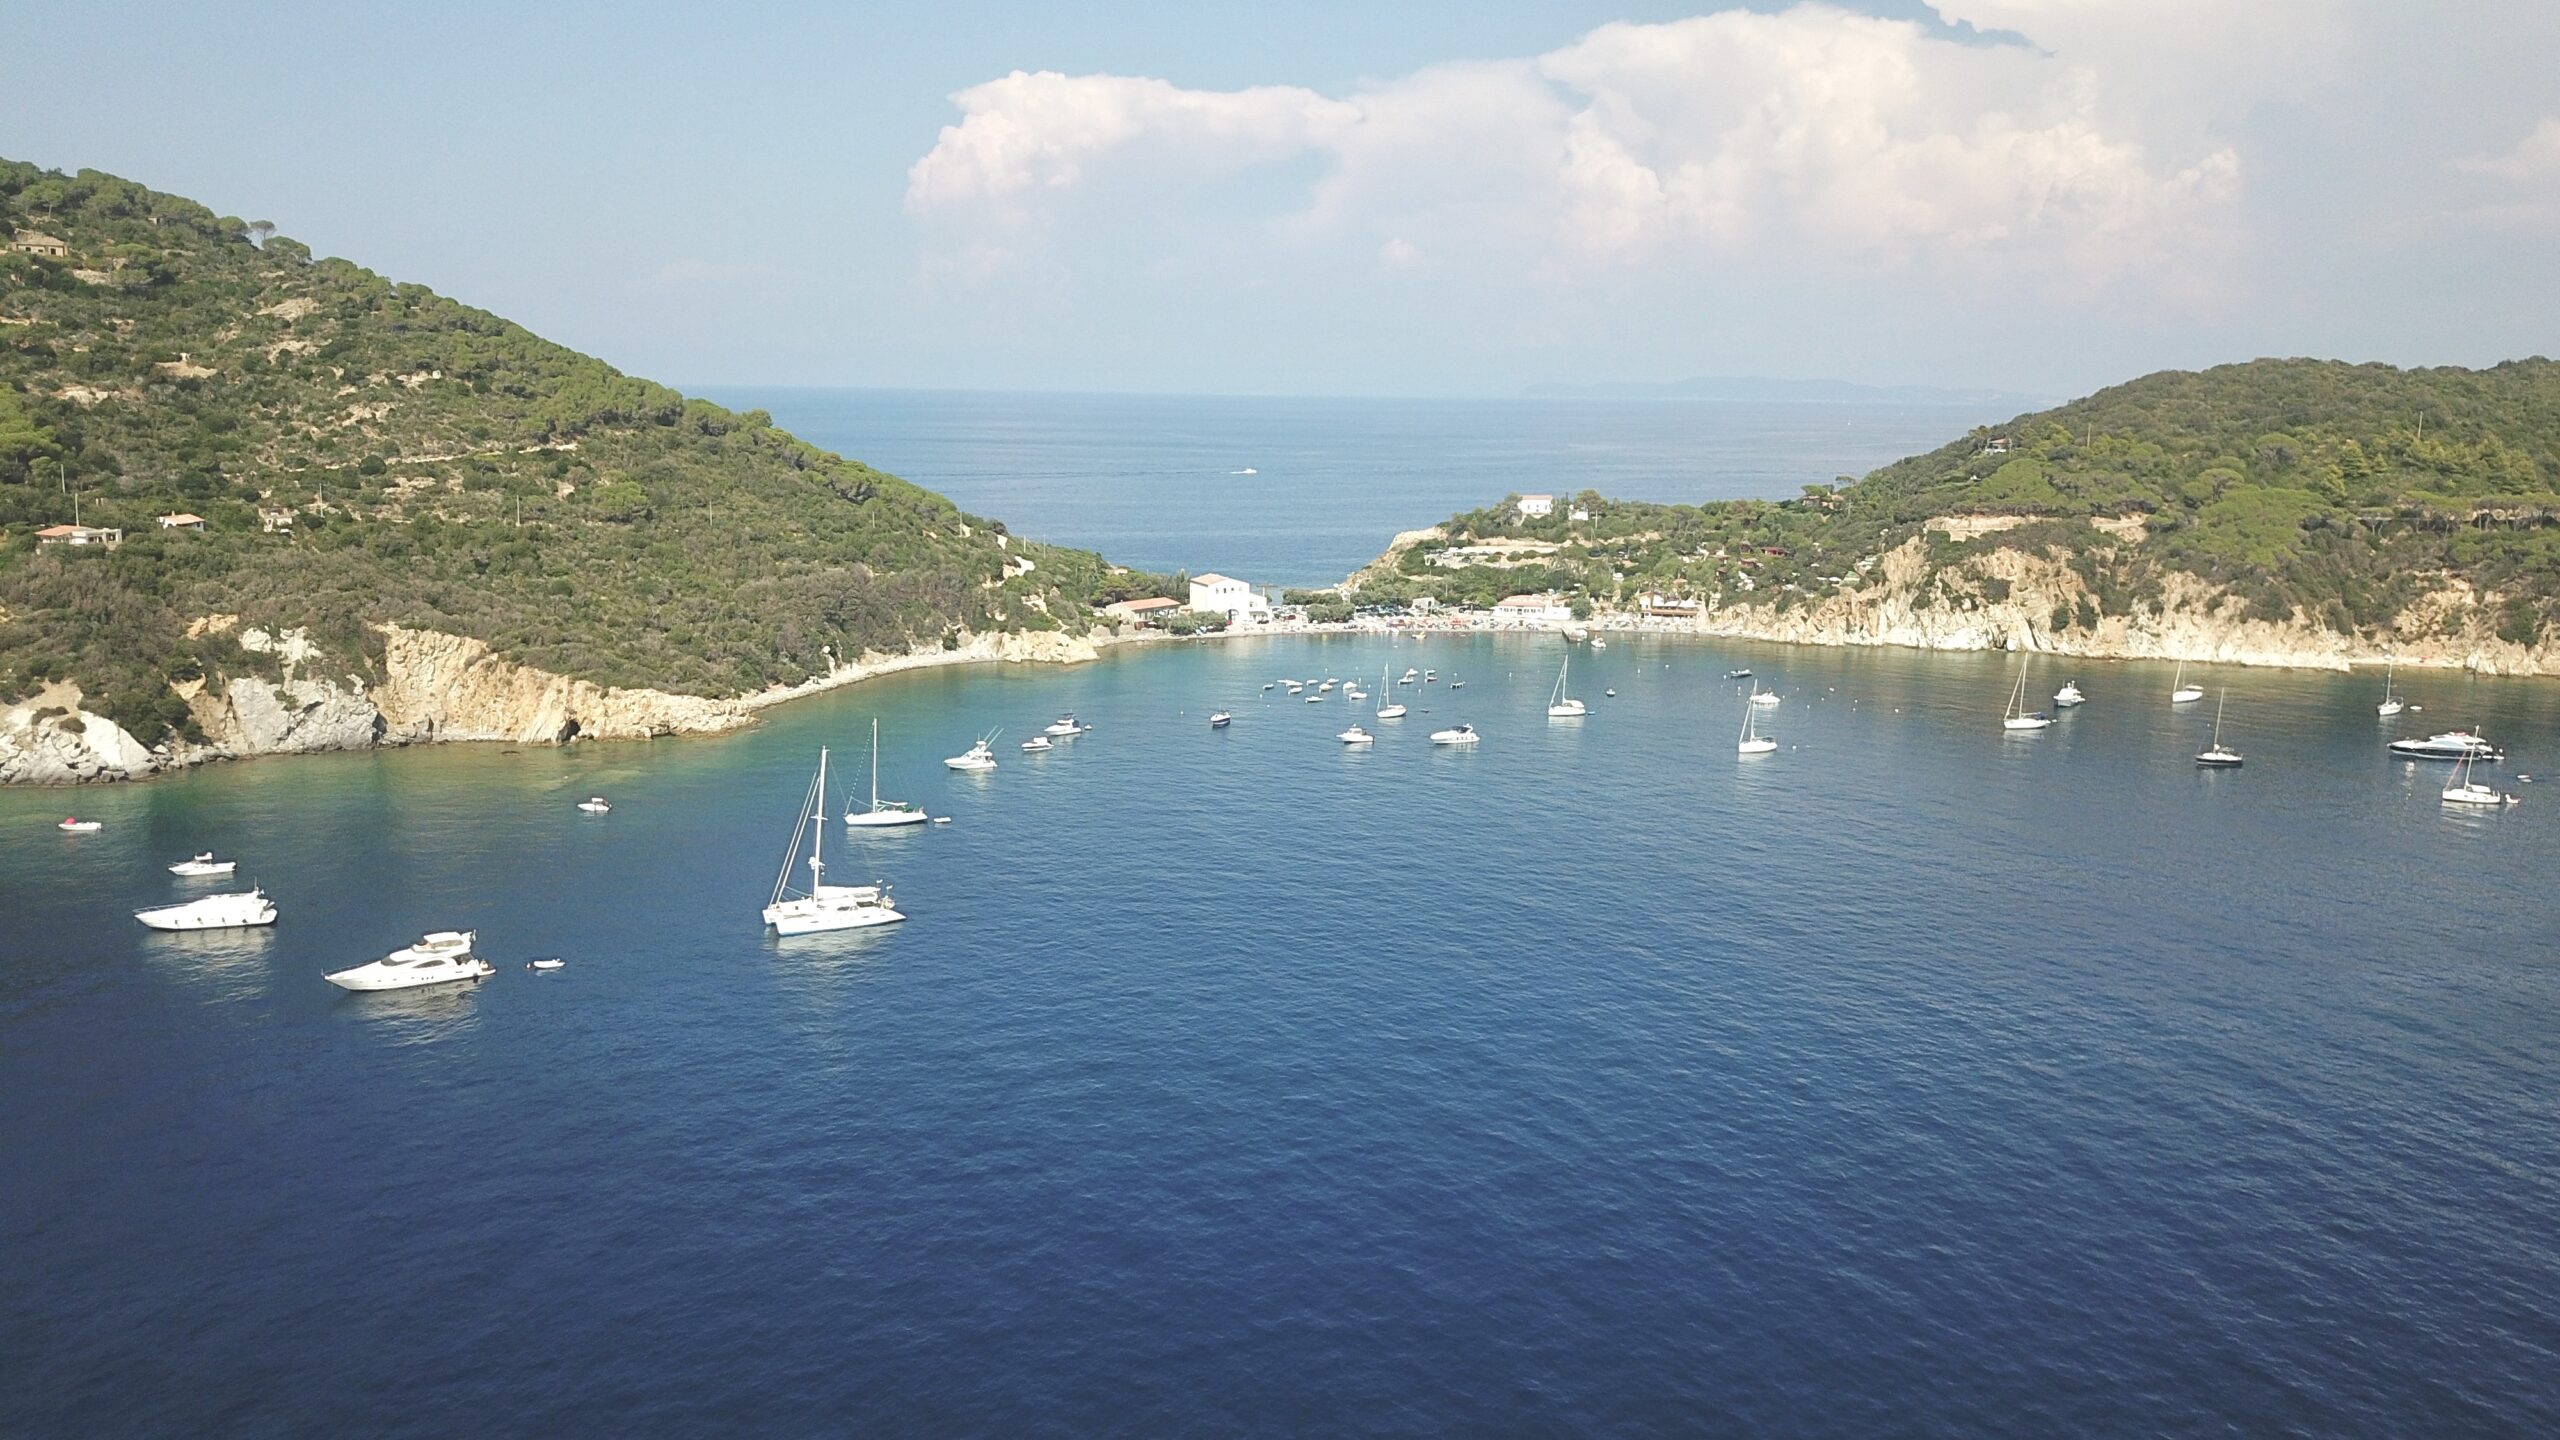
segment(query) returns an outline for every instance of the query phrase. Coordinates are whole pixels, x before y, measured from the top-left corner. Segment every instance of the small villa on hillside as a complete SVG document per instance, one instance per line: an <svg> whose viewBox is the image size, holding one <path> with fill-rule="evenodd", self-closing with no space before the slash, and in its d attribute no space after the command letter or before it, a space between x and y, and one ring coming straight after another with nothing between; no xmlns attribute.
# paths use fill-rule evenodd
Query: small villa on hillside
<svg viewBox="0 0 2560 1440"><path fill-rule="evenodd" d="M1269 602L1245 581L1213 573L1207 573L1190 579L1188 609L1194 612L1225 615L1232 626L1250 623L1268 623L1272 614Z"/></svg>
<svg viewBox="0 0 2560 1440"><path fill-rule="evenodd" d="M1649 617L1675 619L1696 619L1701 612L1700 603L1694 599L1655 594L1647 594L1640 597L1639 606L1640 613Z"/></svg>
<svg viewBox="0 0 2560 1440"><path fill-rule="evenodd" d="M189 530L201 533L205 530L207 522L202 517L189 513L183 512L158 516L157 523L162 530Z"/></svg>
<svg viewBox="0 0 2560 1440"><path fill-rule="evenodd" d="M8 248L15 252L57 259L68 258L68 245L58 238L31 230L17 230Z"/></svg>
<svg viewBox="0 0 2560 1440"><path fill-rule="evenodd" d="M37 531L39 545L100 546L111 549L119 545L124 537L121 528L105 528L68 524L58 524Z"/></svg>
<svg viewBox="0 0 2560 1440"><path fill-rule="evenodd" d="M1546 494L1522 495L1516 503L1517 514L1523 519L1542 518L1553 514L1554 496Z"/></svg>
<svg viewBox="0 0 2560 1440"><path fill-rule="evenodd" d="M1552 594L1510 596L1496 602L1493 611L1496 624L1523 624L1567 621L1572 617L1570 603Z"/></svg>

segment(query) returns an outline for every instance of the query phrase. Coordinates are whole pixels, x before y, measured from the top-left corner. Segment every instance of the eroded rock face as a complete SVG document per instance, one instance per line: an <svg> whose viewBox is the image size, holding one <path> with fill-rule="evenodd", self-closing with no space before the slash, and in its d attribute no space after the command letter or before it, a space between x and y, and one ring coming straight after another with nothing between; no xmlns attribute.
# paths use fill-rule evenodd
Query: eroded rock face
<svg viewBox="0 0 2560 1440"><path fill-rule="evenodd" d="M605 687L516 664L494 655L483 641L438 633L385 626L384 678L370 693L381 714L385 738L398 743L435 740L498 740L522 743L557 743L570 739L618 739L725 731L750 723L748 709L740 703L653 690Z"/></svg>
<svg viewBox="0 0 2560 1440"><path fill-rule="evenodd" d="M212 743L204 749L221 756L354 750L380 743L385 729L382 716L371 698L351 676L345 686L325 681L297 678L276 685L253 678L230 679L217 699L201 695L193 702L198 721Z"/></svg>
<svg viewBox="0 0 2560 1440"><path fill-rule="evenodd" d="M48 696L0 711L0 783L58 785L133 778L161 769L159 758L119 726L101 716L71 706L66 714L39 716L39 711L56 702Z"/></svg>

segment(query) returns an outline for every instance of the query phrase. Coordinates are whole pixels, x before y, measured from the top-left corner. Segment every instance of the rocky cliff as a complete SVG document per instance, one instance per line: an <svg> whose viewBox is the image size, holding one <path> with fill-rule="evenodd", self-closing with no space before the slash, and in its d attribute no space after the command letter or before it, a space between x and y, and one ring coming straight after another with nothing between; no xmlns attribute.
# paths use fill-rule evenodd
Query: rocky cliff
<svg viewBox="0 0 2560 1440"><path fill-rule="evenodd" d="M1701 633L1823 645L1884 645L1943 650L2010 649L2099 658L2141 658L2333 669L2394 659L2403 665L2465 667L2492 674L2537 675L2560 673L2560 644L2520 645L2495 635L2490 607L2461 580L2448 576L2396 619L2389 648L2319 624L2298 612L2283 622L2249 618L2241 601L2188 576L2170 575L2160 600L2085 624L2054 625L2058 609L2094 615L2097 597L2083 576L2059 558L2001 547L1942 568L1931 567L1925 538L1916 538L1884 554L1863 585L1819 598L1732 601L1706 610L1696 624Z"/></svg>
<svg viewBox="0 0 2560 1440"><path fill-rule="evenodd" d="M58 685L0 713L0 783L57 785L139 778L214 760L464 740L552 743L716 733L751 724L758 709L882 674L956 662L1076 663L1097 658L1097 641L1053 632L1001 632L966 636L953 646L901 654L868 654L803 684L725 701L648 689L603 687L504 660L479 640L384 625L384 655L377 678L335 672L297 633L242 632L243 647L277 657L282 679L247 676L179 686L206 741L145 746L106 717L84 710L76 686ZM214 629L230 617L206 617Z"/></svg>

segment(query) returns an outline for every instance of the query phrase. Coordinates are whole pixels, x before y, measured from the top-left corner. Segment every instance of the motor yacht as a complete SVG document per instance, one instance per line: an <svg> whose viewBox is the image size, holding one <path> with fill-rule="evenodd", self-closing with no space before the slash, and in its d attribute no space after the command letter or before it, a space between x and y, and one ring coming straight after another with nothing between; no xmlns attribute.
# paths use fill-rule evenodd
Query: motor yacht
<svg viewBox="0 0 2560 1440"><path fill-rule="evenodd" d="M58 823L57 828L68 833L95 833L103 828L102 822L92 820L86 821L68 816Z"/></svg>
<svg viewBox="0 0 2560 1440"><path fill-rule="evenodd" d="M2484 738L2470 732L2458 730L2440 733L2423 739L2404 738L2390 741L2387 747L2391 753L2406 758L2458 761L2468 759L2502 761L2505 753Z"/></svg>
<svg viewBox="0 0 2560 1440"><path fill-rule="evenodd" d="M585 813L598 814L609 813L612 807L604 797L592 796L576 807Z"/></svg>
<svg viewBox="0 0 2560 1440"><path fill-rule="evenodd" d="M1210 715L1208 723L1211 728L1227 728L1231 723L1232 717L1228 712L1220 711Z"/></svg>
<svg viewBox="0 0 2560 1440"><path fill-rule="evenodd" d="M1480 738L1470 723L1435 731L1430 738L1435 745L1454 746L1475 745Z"/></svg>
<svg viewBox="0 0 2560 1440"><path fill-rule="evenodd" d="M1336 738L1346 745L1364 745L1372 743L1375 737L1356 722L1338 734Z"/></svg>
<svg viewBox="0 0 2560 1440"><path fill-rule="evenodd" d="M478 980L495 973L491 963L471 953L474 931L430 932L416 943L396 950L378 960L326 975L327 982L349 991L374 992Z"/></svg>
<svg viewBox="0 0 2560 1440"><path fill-rule="evenodd" d="M1020 749L1026 752L1044 752L1054 748L1052 741L1045 735L1035 735L1021 742Z"/></svg>
<svg viewBox="0 0 2560 1440"><path fill-rule="evenodd" d="M2075 681L2068 681L2054 694L2052 702L2056 708L2071 708L2085 703L2086 697L2077 686Z"/></svg>
<svg viewBox="0 0 2560 1440"><path fill-rule="evenodd" d="M966 772L986 772L997 768L997 762L992 752L992 740L998 732L991 731L974 743L972 747L961 755L947 758L945 764L950 769Z"/></svg>
<svg viewBox="0 0 2560 1440"><path fill-rule="evenodd" d="M186 931L252 927L274 924L277 909L260 888L252 891L206 896L184 903L134 911L135 918L151 929L167 931Z"/></svg>
<svg viewBox="0 0 2560 1440"><path fill-rule="evenodd" d="M186 860L172 864L165 868L174 875L190 878L196 878L231 875L236 868L236 861L217 860L212 852L204 852Z"/></svg>

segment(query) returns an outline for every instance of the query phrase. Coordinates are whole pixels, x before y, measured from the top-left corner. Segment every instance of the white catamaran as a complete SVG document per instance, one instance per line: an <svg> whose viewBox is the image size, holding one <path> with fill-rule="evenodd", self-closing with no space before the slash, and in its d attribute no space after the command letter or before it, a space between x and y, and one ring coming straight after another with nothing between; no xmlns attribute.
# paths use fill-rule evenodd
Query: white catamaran
<svg viewBox="0 0 2560 1440"><path fill-rule="evenodd" d="M926 823L929 817L922 807L911 802L882 801L879 791L878 764L879 741L876 716L872 722L870 805L864 810L847 809L844 820L848 826L867 828L899 827Z"/></svg>
<svg viewBox="0 0 2560 1440"><path fill-rule="evenodd" d="M762 912L764 921L784 936L882 925L902 921L907 917L891 907L888 885L862 886L831 885L824 881L823 838L828 810L825 790L828 756L822 747L817 773L799 811L798 821L769 903ZM805 891L792 888L803 834L810 838L809 881Z"/></svg>

